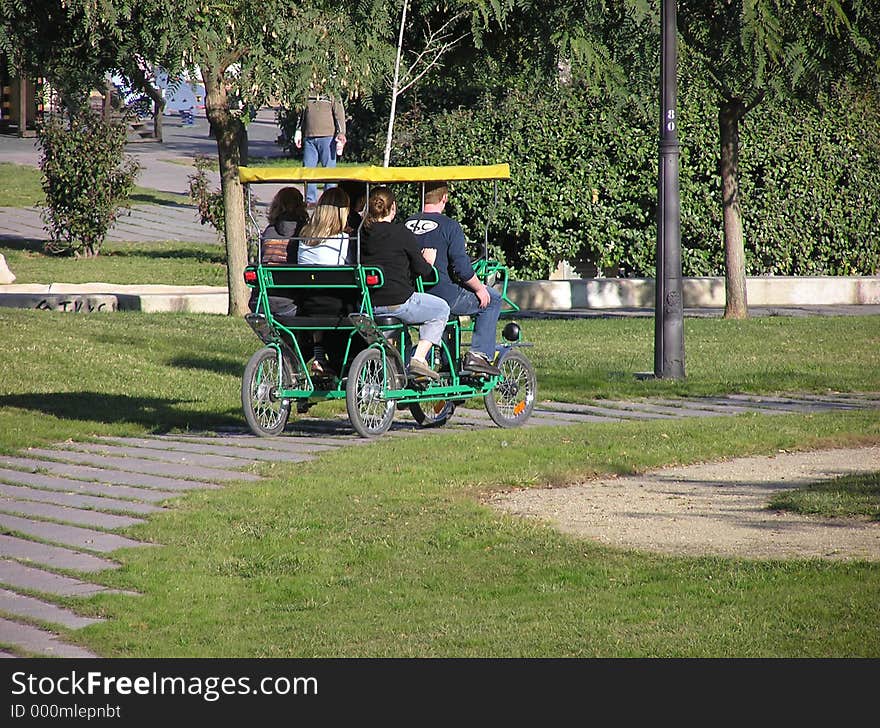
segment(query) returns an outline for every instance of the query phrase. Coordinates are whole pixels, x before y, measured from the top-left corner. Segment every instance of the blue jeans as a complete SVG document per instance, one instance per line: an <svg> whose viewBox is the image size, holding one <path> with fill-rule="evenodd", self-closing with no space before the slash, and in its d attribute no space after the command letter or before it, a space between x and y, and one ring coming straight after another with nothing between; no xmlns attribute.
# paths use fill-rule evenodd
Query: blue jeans
<svg viewBox="0 0 880 728"><path fill-rule="evenodd" d="M451 316L474 316L474 327L470 350L474 353L484 354L491 362L494 358L496 350L496 329L501 310L502 302L501 294L493 288L487 286L490 298L490 302L484 310L479 307L479 301L475 293L468 289L461 287L458 294L450 303Z"/></svg>
<svg viewBox="0 0 880 728"><path fill-rule="evenodd" d="M373 309L375 314L391 315L398 318L406 324L419 325L419 340L427 340L436 345L440 343L445 328L449 317L449 306L446 301L439 297L430 294L415 292L403 303L398 306L377 306Z"/></svg>
<svg viewBox="0 0 880 728"><path fill-rule="evenodd" d="M323 136L321 137L304 137L303 142L303 161L304 167L317 167L319 163L326 168L332 168L336 166L336 147L335 138L331 136ZM313 203L317 202L317 185L313 183L307 184L306 203ZM328 189L337 185L328 183L324 185L324 189Z"/></svg>

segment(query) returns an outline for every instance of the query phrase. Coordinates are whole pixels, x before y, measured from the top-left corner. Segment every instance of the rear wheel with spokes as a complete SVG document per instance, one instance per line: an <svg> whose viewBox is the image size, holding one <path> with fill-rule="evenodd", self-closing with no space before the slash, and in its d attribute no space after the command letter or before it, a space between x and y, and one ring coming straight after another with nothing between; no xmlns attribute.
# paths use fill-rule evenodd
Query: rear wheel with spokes
<svg viewBox="0 0 880 728"><path fill-rule="evenodd" d="M383 399L382 395L386 387L394 387L396 370L394 362L390 357L384 357L378 348L368 348L357 355L349 367L346 389L346 403L349 418L354 428L361 436L369 438L376 437L386 432L391 426L396 408L394 400Z"/></svg>
<svg viewBox="0 0 880 728"><path fill-rule="evenodd" d="M456 404L452 401L448 400L440 400L429 402L417 402L409 405L410 412L418 424L423 427L437 427L445 425L454 412Z"/></svg>

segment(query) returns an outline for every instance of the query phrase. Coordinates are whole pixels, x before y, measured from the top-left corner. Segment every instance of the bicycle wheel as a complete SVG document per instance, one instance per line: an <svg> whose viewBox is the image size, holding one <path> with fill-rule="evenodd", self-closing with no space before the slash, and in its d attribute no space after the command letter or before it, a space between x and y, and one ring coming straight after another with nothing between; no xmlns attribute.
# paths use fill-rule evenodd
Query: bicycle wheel
<svg viewBox="0 0 880 728"><path fill-rule="evenodd" d="M346 385L346 403L349 418L354 428L361 436L369 438L376 437L386 432L391 426L396 408L395 401L381 398L386 380L390 387L394 385L396 368L390 356L383 359L382 352L375 348L368 348L358 354L350 365Z"/></svg>
<svg viewBox="0 0 880 728"><path fill-rule="evenodd" d="M499 427L508 428L520 426L528 419L532 412L536 398L537 384L535 372L529 360L519 350L511 350L498 365L504 378L485 396L485 406L490 417Z"/></svg>
<svg viewBox="0 0 880 728"><path fill-rule="evenodd" d="M418 424L423 427L437 427L445 425L454 412L456 406L455 402L448 400L440 400L432 402L417 402L409 405L410 412Z"/></svg>
<svg viewBox="0 0 880 728"><path fill-rule="evenodd" d="M256 352L250 359L245 368L242 380L241 397L244 414L249 427L254 434L260 436L274 436L283 431L289 416L291 405L291 400L279 398L277 394L283 383L289 387L294 378L289 362L282 357L282 372L279 367L278 351L271 347L264 347Z"/></svg>

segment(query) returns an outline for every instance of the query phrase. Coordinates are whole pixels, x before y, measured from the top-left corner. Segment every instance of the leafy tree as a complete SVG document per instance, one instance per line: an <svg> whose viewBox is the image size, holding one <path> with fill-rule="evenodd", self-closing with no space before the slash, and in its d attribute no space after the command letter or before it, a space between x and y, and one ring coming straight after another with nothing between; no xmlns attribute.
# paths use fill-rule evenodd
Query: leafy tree
<svg viewBox="0 0 880 728"><path fill-rule="evenodd" d="M122 27L131 23L131 14L115 13L109 4L58 0L38 0L26 3L21 0L9 0L0 7L0 49L20 72L47 77L51 89L62 101L62 114L43 120L38 132L43 155L41 162L48 205L44 214L50 238L47 246L49 250L83 256L97 256L110 224L126 201L137 173L137 164L124 160L125 132L119 124L108 123L88 112L87 103L90 90L104 87L106 74L112 70L132 67L137 61L135 47L146 52L148 37L142 34L142 22L134 23L128 33ZM159 54L160 43L149 48L150 54Z"/></svg>
<svg viewBox="0 0 880 728"><path fill-rule="evenodd" d="M175 69L181 54L180 47L174 44L182 40L172 32L169 1L131 4L124 1L104 0L5 0L0 7L0 49L18 70L37 76L45 76L68 110L75 113L83 106L91 89L103 89L107 73L118 73L128 79L132 87L142 91L161 107L161 94L151 81L153 63L160 63L167 68ZM156 117L157 131L160 137L160 120Z"/></svg>
<svg viewBox="0 0 880 728"><path fill-rule="evenodd" d="M242 274L247 260L242 188L239 180L240 144L248 119L247 110L271 97L299 97L310 89L346 93L357 92L370 81L371 60L386 48L381 34L388 25L386 5L378 0L364 0L344 9L328 0L314 0L291 6L286 0L243 0L237 3L208 0L141 0L135 5L126 0L50 0L9 0L10 13L4 4L2 47L8 50L19 48L19 59L45 70L73 101L104 78L106 71L122 67L120 49L147 62L161 62L165 68L188 68L201 74L206 90L206 112L216 136L226 222L225 229L231 313L244 313L248 297Z"/></svg>
<svg viewBox="0 0 880 728"><path fill-rule="evenodd" d="M806 3L789 0L679 0L679 29L695 60L710 81L717 95L720 150L719 172L721 181L726 278L726 318L743 318L748 315L745 280L746 271L739 176L740 126L747 114L769 97L778 98L785 94L793 94L803 99L815 98L820 88L828 88L834 80L865 74L876 79L876 53L879 47L860 29L871 30L870 3L860 1L818 0Z"/></svg>
<svg viewBox="0 0 880 728"><path fill-rule="evenodd" d="M207 115L216 136L224 208L230 314L241 314L247 310L248 293L242 277L247 255L243 194L239 179L240 141L248 121L248 108L260 106L266 98L299 98L310 90L340 93L356 92L370 80L371 59L384 48L377 30L387 18L384 4L374 0L346 7L320 0L292 6L284 0L243 0L235 4L184 0L175 8L175 16L190 45L183 58L187 66L199 68L205 87Z"/></svg>
<svg viewBox="0 0 880 728"><path fill-rule="evenodd" d="M94 30L103 23L100 18L93 15L88 8L75 2L68 4L58 0L6 0L0 7L0 48L11 62L12 66L22 72L46 77L69 110L76 111L85 104L90 88L103 88L106 70L114 64L113 50L98 42L102 35Z"/></svg>

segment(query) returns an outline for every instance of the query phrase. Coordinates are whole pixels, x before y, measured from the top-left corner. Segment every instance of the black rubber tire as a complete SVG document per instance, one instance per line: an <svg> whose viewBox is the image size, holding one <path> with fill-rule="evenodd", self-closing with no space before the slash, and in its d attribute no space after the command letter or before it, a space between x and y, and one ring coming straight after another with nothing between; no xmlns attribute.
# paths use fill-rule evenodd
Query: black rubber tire
<svg viewBox="0 0 880 728"><path fill-rule="evenodd" d="M287 424L291 407L291 400L278 399L276 393L283 383L288 387L294 378L287 358L282 357L283 374L279 372L278 361L278 353L273 347L264 347L256 352L247 363L242 379L241 398L245 418L249 427L254 434L260 436L274 436L280 434Z"/></svg>
<svg viewBox="0 0 880 728"><path fill-rule="evenodd" d="M512 349L501 361L498 365L504 378L485 396L485 407L491 419L501 428L512 428L520 426L526 422L532 413L536 401L537 381L534 369L526 356L516 349Z"/></svg>
<svg viewBox="0 0 880 728"><path fill-rule="evenodd" d="M349 367L346 385L346 404L349 418L353 427L360 436L367 438L373 438L384 434L391 426L396 409L396 402L392 400L381 400L377 397L383 390L384 382L388 381L393 387L395 381L396 367L391 357L385 357L385 363L391 371L384 372L382 352L375 348L368 348L358 354Z"/></svg>
<svg viewBox="0 0 880 728"><path fill-rule="evenodd" d="M456 403L450 400L440 400L431 402L418 402L410 404L409 407L412 416L421 427L439 427L444 425L448 422L456 407Z"/></svg>

